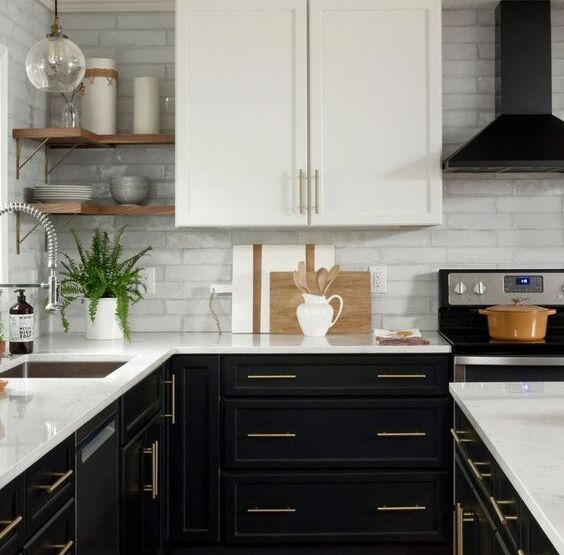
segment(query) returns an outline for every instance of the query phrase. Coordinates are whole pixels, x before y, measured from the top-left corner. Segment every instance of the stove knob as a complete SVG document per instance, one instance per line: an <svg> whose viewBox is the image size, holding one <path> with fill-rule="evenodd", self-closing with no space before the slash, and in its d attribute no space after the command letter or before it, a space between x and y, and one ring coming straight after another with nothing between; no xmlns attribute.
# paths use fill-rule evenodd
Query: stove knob
<svg viewBox="0 0 564 555"><path fill-rule="evenodd" d="M458 282L454 287L454 293L458 295L462 295L466 293L467 289L467 287L465 283L463 282Z"/></svg>
<svg viewBox="0 0 564 555"><path fill-rule="evenodd" d="M480 281L474 286L473 290L474 294L479 295L484 295L486 293L487 289L486 285L482 282Z"/></svg>

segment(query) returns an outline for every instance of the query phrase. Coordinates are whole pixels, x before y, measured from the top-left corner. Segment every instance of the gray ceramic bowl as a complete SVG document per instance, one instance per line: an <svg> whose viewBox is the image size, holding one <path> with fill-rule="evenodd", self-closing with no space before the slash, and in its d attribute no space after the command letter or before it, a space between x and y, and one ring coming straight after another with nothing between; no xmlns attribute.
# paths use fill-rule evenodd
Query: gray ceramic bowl
<svg viewBox="0 0 564 555"><path fill-rule="evenodd" d="M119 204L140 204L146 199L149 193L149 180L147 177L127 176L125 177L114 177L110 179L110 191L113 199Z"/></svg>

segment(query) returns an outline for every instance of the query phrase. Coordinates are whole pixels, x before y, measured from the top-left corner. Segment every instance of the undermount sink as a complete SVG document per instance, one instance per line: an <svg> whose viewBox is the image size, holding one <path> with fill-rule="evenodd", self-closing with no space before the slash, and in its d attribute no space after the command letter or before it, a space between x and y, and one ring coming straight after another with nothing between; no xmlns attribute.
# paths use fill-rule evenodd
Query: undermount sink
<svg viewBox="0 0 564 555"><path fill-rule="evenodd" d="M5 378L104 378L125 364L125 361L114 361L110 362L106 361L85 362L77 361L32 361L22 363L1 373L0 377Z"/></svg>

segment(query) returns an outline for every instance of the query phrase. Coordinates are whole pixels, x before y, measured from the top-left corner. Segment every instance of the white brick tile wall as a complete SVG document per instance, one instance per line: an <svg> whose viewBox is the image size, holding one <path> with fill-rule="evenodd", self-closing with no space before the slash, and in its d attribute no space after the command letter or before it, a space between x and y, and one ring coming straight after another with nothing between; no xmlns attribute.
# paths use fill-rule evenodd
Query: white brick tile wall
<svg viewBox="0 0 564 555"><path fill-rule="evenodd" d="M531 266L562 267L564 263L564 179L557 175L507 175L445 175L444 223L442 227L413 229L361 230L175 230L173 218L82 218L72 223L86 239L95 224L110 229L126 224L130 227L124 239L128 253L149 242L155 249L145 264L157 266L156 294L134 307L131 324L135 331L214 331L216 326L208 314L209 283L230 280L232 258L231 245L254 242L273 243L315 243L336 245L336 260L347 269L365 269L374 263L388 266L388 295L373 299L373 325L397 328L415 326L433 330L437 325L437 270L442 267L508 267ZM130 130L132 114L132 77L151 74L161 77L162 121L173 129L174 99L174 30L170 13L139 14L67 14L64 19L65 29L84 49L87 56L105 52L117 58L120 74L119 103L119 129ZM444 153L450 153L494 118L494 17L492 9L466 9L444 11ZM157 148L132 148L74 153L53 178L57 180L102 182L97 194L107 197L109 176L129 174L152 176L151 203L172 200L174 180L174 153L172 147ZM564 9L553 10L554 101L556 113L564 112ZM29 92L23 77L12 86L24 105L21 120L41 117L37 108L30 109ZM229 330L231 306L229 297L218 298L218 312L223 328ZM63 250L72 253L68 232L61 239ZM76 329L82 329L81 312L78 306ZM21 53L26 52L26 43L21 44Z"/></svg>

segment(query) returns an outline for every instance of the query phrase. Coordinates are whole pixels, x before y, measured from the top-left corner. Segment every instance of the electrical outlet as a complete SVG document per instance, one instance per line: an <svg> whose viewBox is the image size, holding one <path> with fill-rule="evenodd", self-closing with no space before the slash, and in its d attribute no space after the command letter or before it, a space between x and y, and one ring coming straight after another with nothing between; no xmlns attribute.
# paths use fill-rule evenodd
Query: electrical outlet
<svg viewBox="0 0 564 555"><path fill-rule="evenodd" d="M386 266L372 266L369 268L371 279L371 292L382 296L386 294L387 289L386 276Z"/></svg>
<svg viewBox="0 0 564 555"><path fill-rule="evenodd" d="M141 270L141 279L144 284L146 288L146 296L156 295L156 271L155 267L147 267Z"/></svg>

